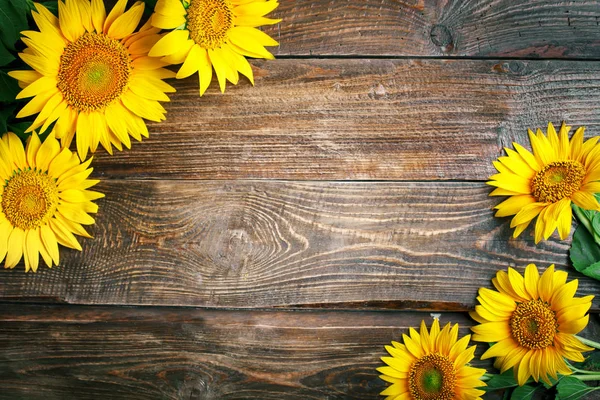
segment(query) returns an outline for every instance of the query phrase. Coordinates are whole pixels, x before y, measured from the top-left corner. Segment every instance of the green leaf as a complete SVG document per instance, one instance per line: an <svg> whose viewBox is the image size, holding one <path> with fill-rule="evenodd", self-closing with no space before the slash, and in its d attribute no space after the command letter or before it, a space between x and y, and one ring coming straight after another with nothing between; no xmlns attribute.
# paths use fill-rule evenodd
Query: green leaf
<svg viewBox="0 0 600 400"><path fill-rule="evenodd" d="M600 280L600 248L594 240L592 236L583 225L579 225L574 234L570 252L570 258L576 270L589 277ZM598 220L600 225L599 212L593 217L593 224Z"/></svg>
<svg viewBox="0 0 600 400"><path fill-rule="evenodd" d="M0 38L5 47L12 51L16 50L14 46L20 37L20 32L28 28L27 16L29 12L30 8L26 0L0 0Z"/></svg>
<svg viewBox="0 0 600 400"><path fill-rule="evenodd" d="M56 16L58 16L58 1L42 1L44 2L39 2L43 5L53 14Z"/></svg>
<svg viewBox="0 0 600 400"><path fill-rule="evenodd" d="M581 208L578 207L583 213L590 221L592 220L594 215L594 211L593 210L589 210Z"/></svg>
<svg viewBox="0 0 600 400"><path fill-rule="evenodd" d="M557 386L557 400L575 400L580 399L596 390L600 390L600 387L590 387L580 380L576 378L565 376L560 381Z"/></svg>
<svg viewBox="0 0 600 400"><path fill-rule="evenodd" d="M157 0L144 0L145 6L145 8L150 9L152 11L153 11L157 2Z"/></svg>
<svg viewBox="0 0 600 400"><path fill-rule="evenodd" d="M16 11L9 1L5 0L0 0L0 37L4 46L10 50L16 50L14 46L15 43L18 39L18 32L16 32L13 22L15 15Z"/></svg>
<svg viewBox="0 0 600 400"><path fill-rule="evenodd" d="M594 231L596 234L600 233L600 213L596 212L595 211L592 217L592 227Z"/></svg>
<svg viewBox="0 0 600 400"><path fill-rule="evenodd" d="M4 66L10 63L16 59L15 55L10 51L3 45L0 42L0 66Z"/></svg>
<svg viewBox="0 0 600 400"><path fill-rule="evenodd" d="M514 374L512 370L505 371L503 374L495 375L490 379L486 382L487 386L483 388L487 392L514 387L519 385L514 378Z"/></svg>
<svg viewBox="0 0 600 400"><path fill-rule="evenodd" d="M144 12L142 20L143 21L150 17L152 14L154 10L157 0L144 0L145 6Z"/></svg>
<svg viewBox="0 0 600 400"><path fill-rule="evenodd" d="M592 236L584 226L580 224L577 228L573 236L572 245L570 251L570 257L574 267L580 272L596 262L600 261L600 247L597 245Z"/></svg>
<svg viewBox="0 0 600 400"><path fill-rule="evenodd" d="M549 376L548 377L550 384L549 384L544 381L542 381L543 385L545 389L549 389L557 384L564 376L559 374L558 377L558 379L554 379L553 377Z"/></svg>
<svg viewBox="0 0 600 400"><path fill-rule="evenodd" d="M518 387L514 390L510 398L512 400L528 400L532 399L534 394L538 388L538 386L523 385L525 386Z"/></svg>
<svg viewBox="0 0 600 400"><path fill-rule="evenodd" d="M583 369L589 371L599 371L600 373L600 351L594 351L588 356L584 362L579 364L577 368Z"/></svg>
<svg viewBox="0 0 600 400"><path fill-rule="evenodd" d="M585 275L595 279L600 280L600 261L598 262L593 264L582 270L581 273Z"/></svg>
<svg viewBox="0 0 600 400"><path fill-rule="evenodd" d="M2 135L8 131L8 127L7 127L9 119L12 119L12 116L14 111L16 107L16 105L12 104L7 106L3 106L0 110L0 135Z"/></svg>
<svg viewBox="0 0 600 400"><path fill-rule="evenodd" d="M31 122L18 122L20 123L10 124L8 126L8 131L10 131L14 133L23 141L24 141L32 134L30 133L25 133L25 129L26 130L31 126Z"/></svg>
<svg viewBox="0 0 600 400"><path fill-rule="evenodd" d="M0 102L14 102L17 94L19 93L20 89L16 80L12 78L4 71L0 69Z"/></svg>

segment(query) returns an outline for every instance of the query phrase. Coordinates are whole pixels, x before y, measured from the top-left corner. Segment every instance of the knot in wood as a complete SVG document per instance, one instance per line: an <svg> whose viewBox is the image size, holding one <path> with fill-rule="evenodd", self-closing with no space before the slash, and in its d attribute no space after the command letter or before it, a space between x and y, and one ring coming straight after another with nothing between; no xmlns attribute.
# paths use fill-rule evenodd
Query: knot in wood
<svg viewBox="0 0 600 400"><path fill-rule="evenodd" d="M453 40L452 36L448 28L444 25L440 24L435 24L432 28L430 32L430 38L433 43L438 46L442 47L446 47L452 44Z"/></svg>
<svg viewBox="0 0 600 400"><path fill-rule="evenodd" d="M525 66L522 62L516 61L511 61L508 65L510 71L514 74L520 74L525 71Z"/></svg>

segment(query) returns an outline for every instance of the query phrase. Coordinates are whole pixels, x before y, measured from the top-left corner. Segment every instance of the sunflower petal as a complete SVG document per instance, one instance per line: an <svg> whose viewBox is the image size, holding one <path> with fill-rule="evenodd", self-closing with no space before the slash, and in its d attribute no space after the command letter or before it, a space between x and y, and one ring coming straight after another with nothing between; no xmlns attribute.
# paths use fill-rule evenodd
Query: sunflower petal
<svg viewBox="0 0 600 400"><path fill-rule="evenodd" d="M106 18L104 22L103 33L107 33L114 21L124 13L127 4L127 0L118 0Z"/></svg>
<svg viewBox="0 0 600 400"><path fill-rule="evenodd" d="M65 2L58 0L58 12L59 16L58 19L62 33L69 41L74 42L85 33L85 28L82 23L82 19L79 8L74 0L65 0Z"/></svg>
<svg viewBox="0 0 600 400"><path fill-rule="evenodd" d="M23 255L23 249L24 245L25 233L21 228L15 227L10 234L7 245L8 245L7 252L5 260L5 268L14 268L18 263L21 259Z"/></svg>
<svg viewBox="0 0 600 400"><path fill-rule="evenodd" d="M176 78L181 79L188 77L194 73L198 71L201 61L202 50L199 45L194 45L188 54L183 64L177 73Z"/></svg>
<svg viewBox="0 0 600 400"><path fill-rule="evenodd" d="M144 2L136 2L129 10L116 18L109 28L107 34L110 37L114 39L122 39L134 32L140 21L144 10Z"/></svg>
<svg viewBox="0 0 600 400"><path fill-rule="evenodd" d="M30 269L36 272L39 264L39 248L41 245L39 234L39 232L36 228L35 230L28 230L25 234L24 249L23 247L24 252L25 268L26 272Z"/></svg>
<svg viewBox="0 0 600 400"><path fill-rule="evenodd" d="M212 78L212 65L210 60L206 49L200 49L199 62L198 66L199 76L199 86L200 96L202 96L210 85Z"/></svg>
<svg viewBox="0 0 600 400"><path fill-rule="evenodd" d="M572 195L572 201L578 206L584 209L589 210L593 210L600 211L600 204L593 195L587 192L579 191Z"/></svg>
<svg viewBox="0 0 600 400"><path fill-rule="evenodd" d="M151 57L158 57L170 55L176 53L183 48L189 37L189 32L186 30L175 30L170 32L163 37L153 46L148 55Z"/></svg>

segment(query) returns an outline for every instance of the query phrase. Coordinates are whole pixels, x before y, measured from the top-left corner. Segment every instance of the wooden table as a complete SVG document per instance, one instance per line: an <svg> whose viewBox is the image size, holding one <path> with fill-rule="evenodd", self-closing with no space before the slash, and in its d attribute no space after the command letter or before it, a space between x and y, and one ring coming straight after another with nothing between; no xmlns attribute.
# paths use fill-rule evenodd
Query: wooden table
<svg viewBox="0 0 600 400"><path fill-rule="evenodd" d="M535 246L530 229L517 240L510 239L509 219L494 219L492 209L499 201L484 182L494 171L492 163L514 140L529 147L526 128L545 127L548 121L587 126L587 136L600 134L600 1L430 0L285 0L272 15L283 23L263 29L280 42L275 61L253 61L256 87L243 80L220 95L215 81L203 98L198 98L196 77L174 82L178 92L171 97L166 123L150 124L151 138L111 157L100 150L94 162L102 198L92 240L82 239L83 252L61 249L61 266L26 275L21 267L0 272L0 399L377 399L385 384L376 374L385 345L435 313L442 313L441 322L459 322L465 335L473 324L466 312L474 307L478 287L490 287L495 271L534 262L543 268L553 263L580 281L579 294L599 294L600 284L573 271L568 262L569 240L552 239ZM600 296L593 302L592 321L584 335L599 337Z"/></svg>

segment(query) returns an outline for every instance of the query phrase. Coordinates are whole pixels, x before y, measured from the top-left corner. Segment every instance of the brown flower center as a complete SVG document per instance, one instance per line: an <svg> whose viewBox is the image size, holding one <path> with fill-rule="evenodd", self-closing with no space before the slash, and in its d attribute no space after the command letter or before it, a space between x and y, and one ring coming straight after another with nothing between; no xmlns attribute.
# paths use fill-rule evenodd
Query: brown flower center
<svg viewBox="0 0 600 400"><path fill-rule="evenodd" d="M418 400L449 400L455 397L454 388L455 390L456 374L453 364L448 357L436 353L426 355L418 359L411 367L409 374L409 390L413 399Z"/></svg>
<svg viewBox="0 0 600 400"><path fill-rule="evenodd" d="M58 82L57 86L70 106L80 111L91 111L103 109L113 101L121 96L127 86L132 68L132 61L127 50L123 44L102 34L86 33L74 42L68 44L60 58L59 72L57 78Z"/></svg>
<svg viewBox="0 0 600 400"><path fill-rule="evenodd" d="M228 0L192 0L187 10L187 28L190 33L190 37L197 44L206 49L214 49L219 47L226 41L228 32L233 26L233 8L231 4Z"/></svg>
<svg viewBox="0 0 600 400"><path fill-rule="evenodd" d="M510 328L514 339L523 347L530 349L543 349L553 344L554 337L558 328L558 323L554 311L551 310L548 304L539 299L537 300L532 300L518 304L510 319Z"/></svg>
<svg viewBox="0 0 600 400"><path fill-rule="evenodd" d="M51 218L54 214L58 203L58 189L55 180L49 177L46 173L36 170L18 170L12 177L8 179L4 187L1 196L1 202L2 210L8 220L13 226L26 230L36 229Z"/></svg>
<svg viewBox="0 0 600 400"><path fill-rule="evenodd" d="M543 169L536 173L532 181L532 195L540 202L554 203L564 198L568 198L580 189L586 172L584 167L580 162L572 160L566 161L558 161L547 164Z"/></svg>

